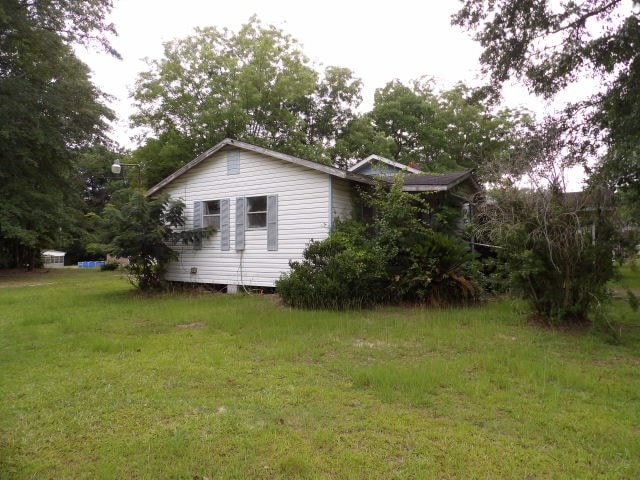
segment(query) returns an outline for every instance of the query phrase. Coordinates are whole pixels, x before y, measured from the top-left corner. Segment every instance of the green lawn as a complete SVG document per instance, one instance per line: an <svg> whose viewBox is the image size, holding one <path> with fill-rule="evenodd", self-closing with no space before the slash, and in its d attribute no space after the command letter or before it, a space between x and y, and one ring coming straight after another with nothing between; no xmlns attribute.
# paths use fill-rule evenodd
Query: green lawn
<svg viewBox="0 0 640 480"><path fill-rule="evenodd" d="M608 342L606 336L589 331L556 331L529 324L521 304L506 301L492 302L478 308L441 310L392 308L348 313L296 311L280 306L275 296L229 296L213 294L175 294L153 297L139 297L119 273L67 269L43 274L0 275L0 479L179 479L272 478L388 479L519 478L523 479L640 478L640 339L630 330L618 345ZM633 324L634 312L619 300L615 312Z"/></svg>
<svg viewBox="0 0 640 480"><path fill-rule="evenodd" d="M630 289L637 292L640 296L640 261L636 260L635 261L626 263L623 267L619 269L619 275L620 277L617 282L616 286L621 288Z"/></svg>

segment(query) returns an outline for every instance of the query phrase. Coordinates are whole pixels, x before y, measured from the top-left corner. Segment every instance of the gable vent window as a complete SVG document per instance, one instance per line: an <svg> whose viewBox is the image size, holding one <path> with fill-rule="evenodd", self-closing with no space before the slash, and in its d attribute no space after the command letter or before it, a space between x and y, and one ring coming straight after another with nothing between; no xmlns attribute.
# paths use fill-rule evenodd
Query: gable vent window
<svg viewBox="0 0 640 480"><path fill-rule="evenodd" d="M251 229L266 228L267 226L267 196L259 196L257 197L250 197L246 198L246 205L247 227Z"/></svg>
<svg viewBox="0 0 640 480"><path fill-rule="evenodd" d="M212 227L217 230L221 229L220 228L220 201L218 200L204 202L203 217L203 227Z"/></svg>
<svg viewBox="0 0 640 480"><path fill-rule="evenodd" d="M240 173L240 150L231 150L226 152L227 166L227 175L235 175Z"/></svg>

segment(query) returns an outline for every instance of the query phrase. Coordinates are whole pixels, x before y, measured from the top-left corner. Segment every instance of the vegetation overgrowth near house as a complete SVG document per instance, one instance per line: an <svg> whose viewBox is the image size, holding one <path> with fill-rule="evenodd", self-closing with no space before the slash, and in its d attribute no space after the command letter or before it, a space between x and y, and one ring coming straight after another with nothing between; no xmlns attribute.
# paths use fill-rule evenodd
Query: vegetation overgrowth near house
<svg viewBox="0 0 640 480"><path fill-rule="evenodd" d="M370 224L353 221L337 223L327 239L310 243L305 251L303 260L290 262L291 271L281 277L276 286L284 301L291 306L307 308L349 308L400 302L423 303L440 305L473 301L479 293L477 287L466 271L471 259L466 244L454 235L450 236L429 226L422 218L429 212L429 205L423 197L402 192L403 176L397 176L391 187L379 182L371 192L362 192L363 201L375 212Z"/></svg>
<svg viewBox="0 0 640 480"><path fill-rule="evenodd" d="M507 284L513 292L523 295L536 315L552 321L586 321L595 317L594 313L608 296L607 283L615 274L612 253L616 242L611 217L611 210L606 207L597 191L587 192L578 199L574 196L569 195L556 185L528 190L518 189L511 186L504 186L491 192L492 201L480 205L476 227L477 237L500 247L496 250L501 267L507 272Z"/></svg>
<svg viewBox="0 0 640 480"><path fill-rule="evenodd" d="M163 275L170 261L177 259L178 253L171 247L178 243L189 244L213 234L212 228L185 230L184 203L179 200L170 199L166 196L147 198L142 191L134 190L127 193L126 200L120 204L112 203L107 206L103 215L106 229L110 234L110 242L106 249L116 257L123 257L129 259L129 264L125 267L130 274L130 278L133 284L144 291L163 288Z"/></svg>
<svg viewBox="0 0 640 480"><path fill-rule="evenodd" d="M39 274L0 275L0 401L0 479L63 478L136 478L140 479L325 478L640 478L639 409L640 320L621 299L614 304L616 318L626 317L629 324L621 344L612 345L590 330L541 329L528 323L521 304L508 301L490 302L479 308L426 309L401 307L347 312L295 310L281 307L274 297L197 294L138 295L120 274L112 272L67 269ZM629 285L639 285L638 272L623 270Z"/></svg>

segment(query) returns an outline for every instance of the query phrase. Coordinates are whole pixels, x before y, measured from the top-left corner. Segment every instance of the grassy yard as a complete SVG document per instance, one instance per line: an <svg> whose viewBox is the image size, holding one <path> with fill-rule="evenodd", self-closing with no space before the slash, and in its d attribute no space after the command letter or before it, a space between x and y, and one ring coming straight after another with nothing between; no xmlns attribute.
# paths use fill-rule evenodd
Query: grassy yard
<svg viewBox="0 0 640 480"><path fill-rule="evenodd" d="M529 324L521 305L513 302L493 302L478 308L441 310L394 308L346 313L297 311L282 307L274 296L174 295L140 297L119 273L67 269L43 274L0 275L0 479L181 479L280 478L385 479L520 478L525 479L640 478L640 337L632 327L617 345L590 331L556 331ZM640 317L619 300L614 312L636 327Z"/></svg>
<svg viewBox="0 0 640 480"><path fill-rule="evenodd" d="M620 289L629 289L640 295L640 261L636 260L637 261L625 263L622 268L619 269L619 278L614 286Z"/></svg>

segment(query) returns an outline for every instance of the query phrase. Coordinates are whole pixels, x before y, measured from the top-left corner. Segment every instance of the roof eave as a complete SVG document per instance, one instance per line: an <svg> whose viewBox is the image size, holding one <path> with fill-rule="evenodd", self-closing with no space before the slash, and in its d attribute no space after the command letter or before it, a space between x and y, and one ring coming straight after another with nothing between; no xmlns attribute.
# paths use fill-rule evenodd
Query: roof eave
<svg viewBox="0 0 640 480"><path fill-rule="evenodd" d="M447 185L449 189L454 187L467 180L467 179L471 179L475 186L475 180L473 180L472 174L471 170L468 170L465 174L456 179Z"/></svg>
<svg viewBox="0 0 640 480"><path fill-rule="evenodd" d="M449 190L449 185L403 185L402 190L406 192L432 192L445 191Z"/></svg>
<svg viewBox="0 0 640 480"><path fill-rule="evenodd" d="M446 191L451 189L467 180L471 180L474 186L474 187L478 188L478 185L473 178L471 170L465 172L457 178L453 180L447 184L443 185L425 184L406 184L403 186L403 190L408 191Z"/></svg>

